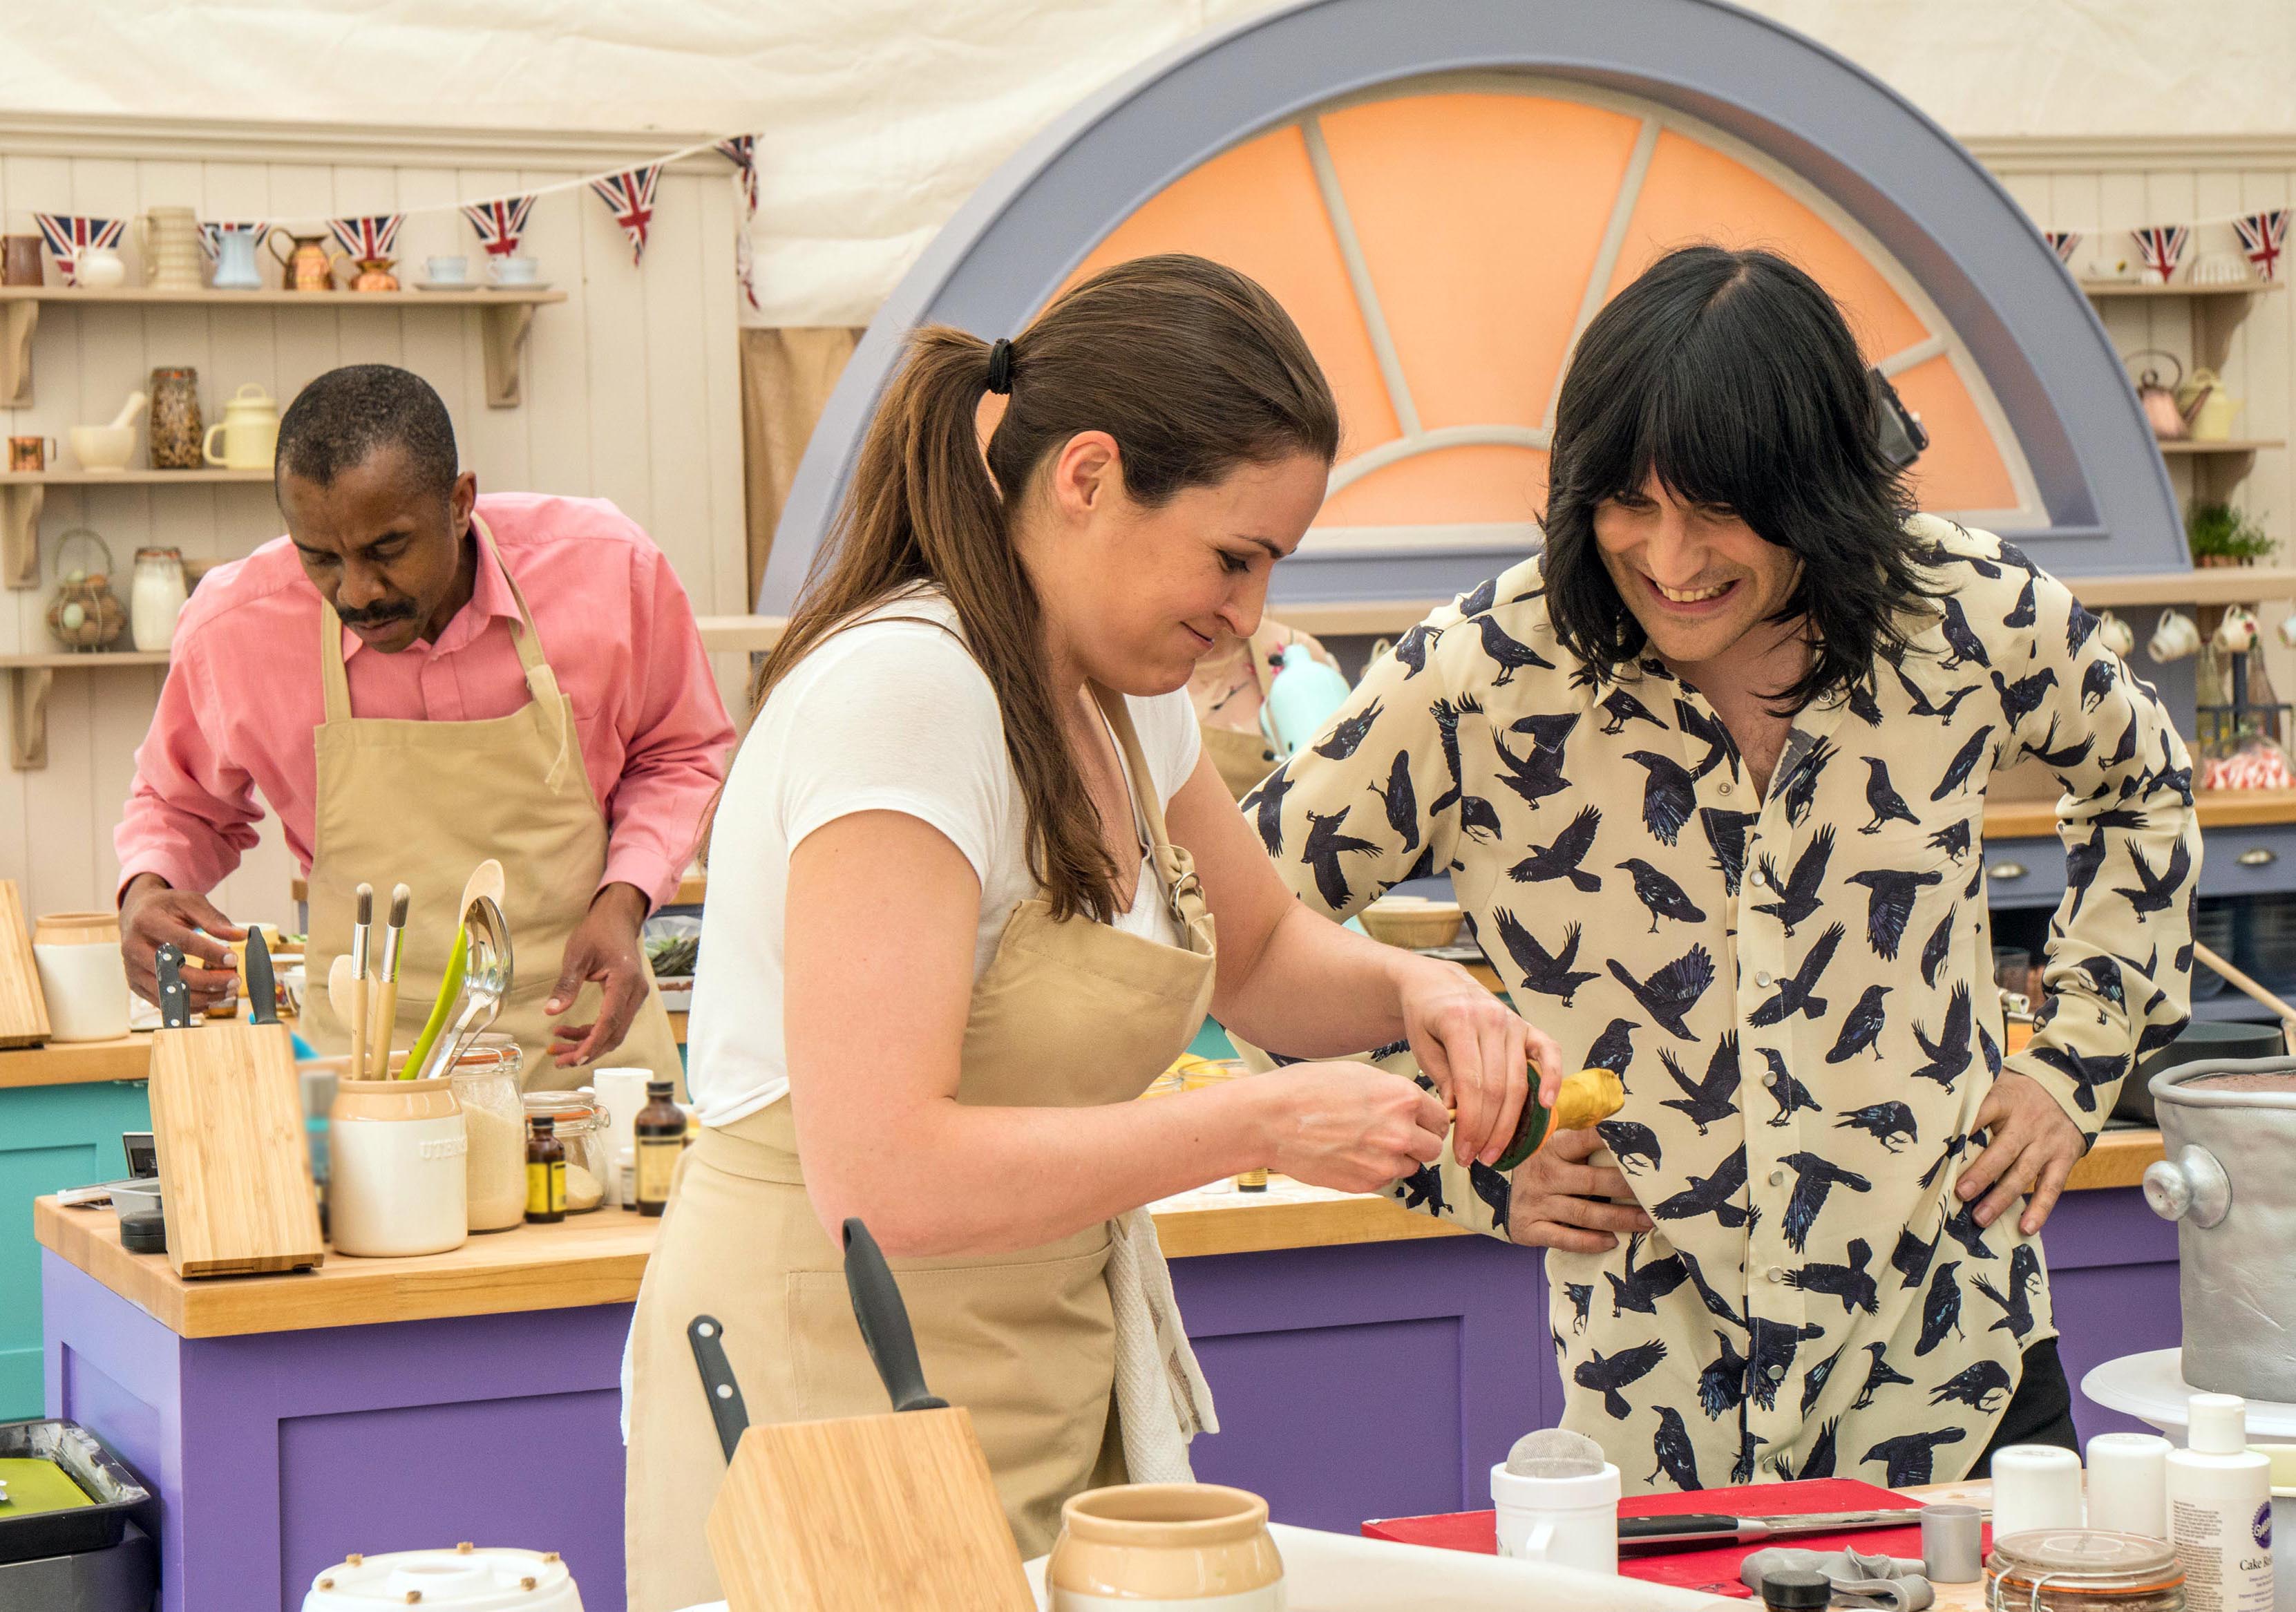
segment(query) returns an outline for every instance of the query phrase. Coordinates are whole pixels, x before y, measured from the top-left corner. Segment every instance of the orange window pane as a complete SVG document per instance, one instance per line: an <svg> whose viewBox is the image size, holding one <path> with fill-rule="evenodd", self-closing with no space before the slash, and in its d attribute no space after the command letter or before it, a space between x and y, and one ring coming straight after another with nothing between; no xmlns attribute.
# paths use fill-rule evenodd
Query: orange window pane
<svg viewBox="0 0 2296 1612"><path fill-rule="evenodd" d="M1344 454L1359 453L1400 434L1298 127L1287 125L1213 158L1152 197L1105 239L1070 277L1070 285L1114 263L1166 252L1191 252L1233 267L1266 286L1297 322L1332 388L1341 413Z"/></svg>
<svg viewBox="0 0 2296 1612"><path fill-rule="evenodd" d="M1855 245L1783 187L1733 158L1669 129L1660 135L1609 290L1613 296L1654 259L1680 246L1705 242L1738 250L1759 247L1777 251L1807 270L1840 303L1871 363L1926 340L1931 333Z"/></svg>
<svg viewBox="0 0 2296 1612"><path fill-rule="evenodd" d="M1898 373L1890 382L1907 408L1920 415L1931 442L1912 470L1912 481L1919 507L1934 511L1982 511L2014 509L2019 503L2015 485L1993 436L1971 394L1948 358L1941 356Z"/></svg>
<svg viewBox="0 0 2296 1612"><path fill-rule="evenodd" d="M1535 523L1546 502L1547 454L1543 451L1507 446L1471 446L1434 450L1408 457L1368 473L1327 500L1315 524L1319 527L1422 526L1474 523Z"/></svg>
<svg viewBox="0 0 2296 1612"><path fill-rule="evenodd" d="M1414 96L1359 105L1323 116L1321 127L1413 400L1425 427L1502 423L1538 426L1554 389L1642 119L1602 107L1520 94L1456 94Z"/></svg>

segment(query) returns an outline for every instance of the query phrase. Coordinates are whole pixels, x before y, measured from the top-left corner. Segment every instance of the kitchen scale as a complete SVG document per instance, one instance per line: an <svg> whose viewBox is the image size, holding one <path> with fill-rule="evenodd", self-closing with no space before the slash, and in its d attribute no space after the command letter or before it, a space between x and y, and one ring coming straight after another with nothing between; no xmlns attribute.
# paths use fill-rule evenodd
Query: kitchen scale
<svg viewBox="0 0 2296 1612"><path fill-rule="evenodd" d="M128 1513L152 1502L149 1491L83 1428L63 1420L35 1420L0 1424L0 1480L10 1492L0 1502L0 1608L38 1608L40 1612L148 1612L158 1586L158 1554L152 1541L131 1522Z"/></svg>

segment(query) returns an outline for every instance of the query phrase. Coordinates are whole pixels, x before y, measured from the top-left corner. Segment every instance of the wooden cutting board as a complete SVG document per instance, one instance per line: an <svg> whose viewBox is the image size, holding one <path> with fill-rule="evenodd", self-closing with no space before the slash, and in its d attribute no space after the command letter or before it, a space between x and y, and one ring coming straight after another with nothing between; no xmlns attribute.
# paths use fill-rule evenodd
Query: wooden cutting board
<svg viewBox="0 0 2296 1612"><path fill-rule="evenodd" d="M44 1044L53 1031L39 980L24 907L18 887L13 880L0 880L0 1048L17 1048Z"/></svg>
<svg viewBox="0 0 2296 1612"><path fill-rule="evenodd" d="M753 1427L743 1436L707 1522L708 1542L732 1612L1033 1612L1037 1605L968 1412L960 1407L861 1418Z"/></svg>
<svg viewBox="0 0 2296 1612"><path fill-rule="evenodd" d="M234 1021L156 1032L151 1057L150 1098L170 1265L182 1277L283 1271L318 1265L324 1256L291 1039L284 1026Z"/></svg>

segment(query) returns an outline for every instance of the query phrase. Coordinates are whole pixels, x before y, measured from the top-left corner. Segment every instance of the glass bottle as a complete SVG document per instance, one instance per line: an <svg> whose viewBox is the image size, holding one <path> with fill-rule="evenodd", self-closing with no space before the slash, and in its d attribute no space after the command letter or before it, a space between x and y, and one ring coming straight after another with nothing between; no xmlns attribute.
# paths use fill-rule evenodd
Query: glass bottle
<svg viewBox="0 0 2296 1612"><path fill-rule="evenodd" d="M528 1199L525 1219L530 1223L555 1223L565 1220L565 1156L563 1144L554 1135L554 1123L548 1114L532 1117L527 1151Z"/></svg>
<svg viewBox="0 0 2296 1612"><path fill-rule="evenodd" d="M588 1087L572 1091L533 1091L522 1095L526 1117L547 1116L553 1120L556 1137L564 1149L567 1170L566 1210L578 1215L603 1207L611 1167L605 1116Z"/></svg>
<svg viewBox="0 0 2296 1612"><path fill-rule="evenodd" d="M663 1214L668 1199L675 1170L685 1144L686 1117L672 1100L673 1082L657 1079L647 1084L648 1102L636 1115L634 1125L637 1182L637 1208L642 1216L657 1217Z"/></svg>
<svg viewBox="0 0 2296 1612"><path fill-rule="evenodd" d="M177 619L189 597L186 574L179 549L153 547L136 550L129 607L131 639L138 652L155 653L170 650Z"/></svg>

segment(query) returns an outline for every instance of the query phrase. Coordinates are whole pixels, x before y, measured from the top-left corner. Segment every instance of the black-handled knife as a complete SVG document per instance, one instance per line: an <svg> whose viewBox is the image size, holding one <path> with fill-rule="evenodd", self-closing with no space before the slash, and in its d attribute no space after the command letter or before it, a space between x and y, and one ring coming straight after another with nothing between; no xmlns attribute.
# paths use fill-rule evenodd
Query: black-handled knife
<svg viewBox="0 0 2296 1612"><path fill-rule="evenodd" d="M173 943L163 943L155 952L155 967L159 986L159 1003L163 1028L185 1028L189 1023L189 993L181 975L185 953Z"/></svg>
<svg viewBox="0 0 2296 1612"><path fill-rule="evenodd" d="M842 1223L847 1284L860 1331L896 1412L947 1408L947 1402L930 1394L925 1385L907 1312L887 1262L865 1224L859 1218L849 1218Z"/></svg>
<svg viewBox="0 0 2296 1612"><path fill-rule="evenodd" d="M1669 1545L1701 1542L1754 1542L1782 1536L1919 1526L1919 1508L1786 1515L1759 1518L1719 1514L1620 1517L1617 1534L1621 1547Z"/></svg>
<svg viewBox="0 0 2296 1612"><path fill-rule="evenodd" d="M246 941L245 969L250 1003L250 1023L260 1025L278 1025L276 986L272 960L261 929L250 926Z"/></svg>
<svg viewBox="0 0 2296 1612"><path fill-rule="evenodd" d="M709 1401L710 1411L725 1459L730 1463L749 1425L747 1411L723 1346L723 1326L714 1316L696 1315L687 1329L689 1341Z"/></svg>

